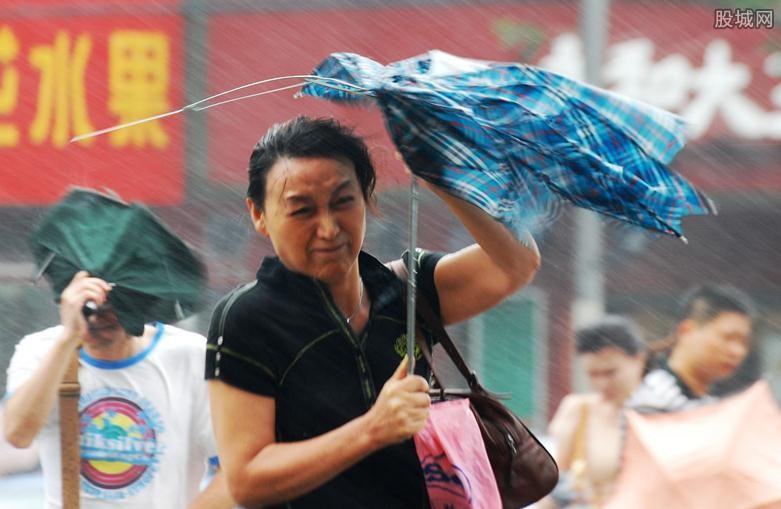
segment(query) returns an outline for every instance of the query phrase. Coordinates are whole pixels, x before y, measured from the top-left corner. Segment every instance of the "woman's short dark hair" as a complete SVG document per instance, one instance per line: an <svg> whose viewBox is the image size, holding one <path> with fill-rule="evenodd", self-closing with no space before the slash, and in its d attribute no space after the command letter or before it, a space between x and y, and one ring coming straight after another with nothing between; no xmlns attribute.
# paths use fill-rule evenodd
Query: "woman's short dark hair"
<svg viewBox="0 0 781 509"><path fill-rule="evenodd" d="M373 195L376 179L376 175L365 142L348 127L331 118L312 118L304 116L300 116L272 126L254 147L249 162L249 182L247 195L259 209L264 210L267 173L280 158L323 157L348 160L353 163L364 199L368 202Z"/></svg>
<svg viewBox="0 0 781 509"><path fill-rule="evenodd" d="M592 325L578 329L575 333L576 350L578 354L589 353L595 353L607 348L616 348L631 356L646 352L647 346L643 340L638 327L633 321L625 317L614 315L607 315L598 322Z"/></svg>
<svg viewBox="0 0 781 509"><path fill-rule="evenodd" d="M703 323L713 320L720 314L726 312L735 312L753 318L754 314L753 304L746 294L734 287L722 285L702 285L690 289L681 300L681 305L678 311L678 320L692 319L699 323Z"/></svg>

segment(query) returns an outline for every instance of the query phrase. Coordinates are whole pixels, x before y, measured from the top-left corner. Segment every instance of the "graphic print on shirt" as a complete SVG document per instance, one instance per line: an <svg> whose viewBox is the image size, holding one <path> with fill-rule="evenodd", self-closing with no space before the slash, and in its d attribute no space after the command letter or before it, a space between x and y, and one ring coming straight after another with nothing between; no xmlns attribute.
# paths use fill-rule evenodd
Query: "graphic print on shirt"
<svg viewBox="0 0 781 509"><path fill-rule="evenodd" d="M159 413L148 400L131 389L102 388L82 396L80 400L81 459L82 491L104 500L118 500L134 495L148 485L153 477L162 452L161 435L164 430Z"/></svg>
<svg viewBox="0 0 781 509"><path fill-rule="evenodd" d="M402 334L395 339L394 345L394 349L401 359L406 355L407 351L407 334ZM416 361L422 359L422 352L420 349L419 345L416 344L414 349Z"/></svg>

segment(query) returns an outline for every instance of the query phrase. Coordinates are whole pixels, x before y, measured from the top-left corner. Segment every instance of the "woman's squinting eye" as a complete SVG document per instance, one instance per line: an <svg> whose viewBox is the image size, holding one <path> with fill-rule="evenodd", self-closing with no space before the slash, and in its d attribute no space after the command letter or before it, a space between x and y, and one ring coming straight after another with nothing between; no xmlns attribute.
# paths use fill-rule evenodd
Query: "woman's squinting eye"
<svg viewBox="0 0 781 509"><path fill-rule="evenodd" d="M292 216L304 216L310 213L312 209L309 207L304 207L302 208L298 208L291 211L290 214Z"/></svg>
<svg viewBox="0 0 781 509"><path fill-rule="evenodd" d="M352 203L355 199L353 195L349 195L338 198L335 202L335 206L345 206Z"/></svg>

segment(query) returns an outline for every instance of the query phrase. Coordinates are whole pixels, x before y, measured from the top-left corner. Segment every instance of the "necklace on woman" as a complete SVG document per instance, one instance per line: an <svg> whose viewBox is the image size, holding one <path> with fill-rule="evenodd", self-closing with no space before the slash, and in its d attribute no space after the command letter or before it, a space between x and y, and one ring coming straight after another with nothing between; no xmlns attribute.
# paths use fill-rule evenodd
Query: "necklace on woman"
<svg viewBox="0 0 781 509"><path fill-rule="evenodd" d="M352 322L351 321L356 315L359 311L362 303L364 291L364 285L361 278L359 279L360 285L360 291L359 300L354 311L349 315L351 316L346 317L346 321L348 325Z"/></svg>

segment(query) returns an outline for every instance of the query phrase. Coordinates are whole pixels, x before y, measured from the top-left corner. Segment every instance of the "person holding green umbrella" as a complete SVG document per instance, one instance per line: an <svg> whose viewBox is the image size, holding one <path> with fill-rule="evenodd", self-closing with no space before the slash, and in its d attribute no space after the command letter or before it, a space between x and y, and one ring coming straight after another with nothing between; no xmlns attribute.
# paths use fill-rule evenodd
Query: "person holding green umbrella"
<svg viewBox="0 0 781 509"><path fill-rule="evenodd" d="M210 461L216 463L216 450L212 434L205 382L202 373L205 337L158 321L180 319L195 310L205 284L205 268L181 240L168 231L146 208L85 189L76 189L47 213L30 238L40 269L50 280L59 301L60 325L25 336L17 346L8 369L8 393L4 416L4 432L9 443L17 447L27 447L36 439L40 448L47 508L78 506L88 509L117 508L234 508L221 473L217 473L203 492L199 487ZM61 475L70 465L60 457L60 428L68 427L57 411L57 391L76 355L78 360L79 479L75 504L63 503L71 497L62 487Z"/></svg>

